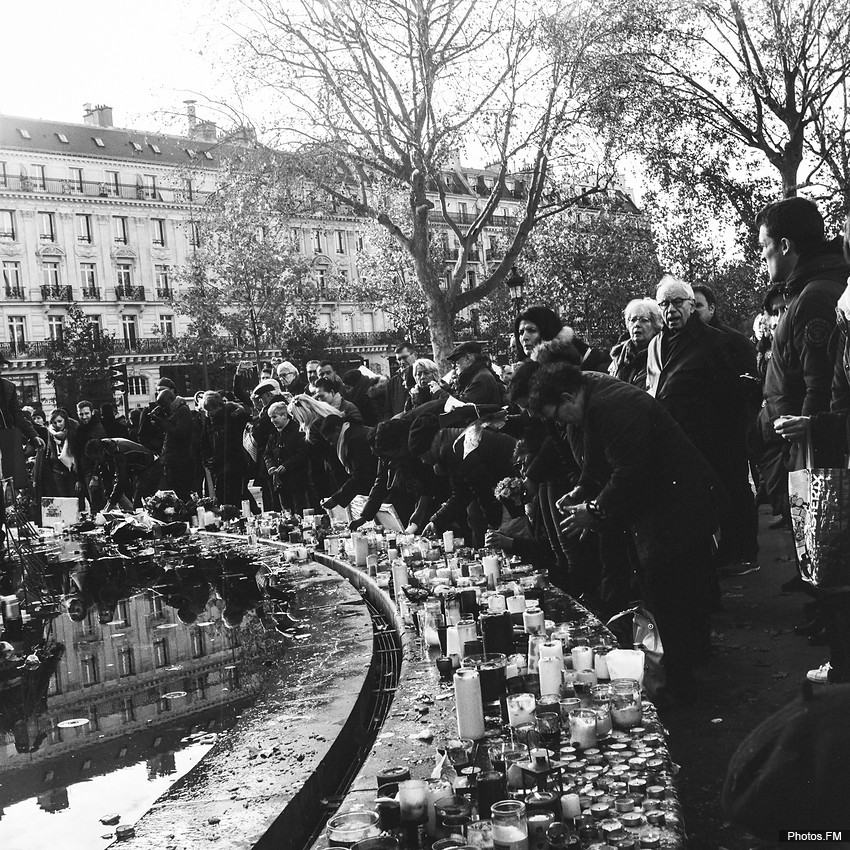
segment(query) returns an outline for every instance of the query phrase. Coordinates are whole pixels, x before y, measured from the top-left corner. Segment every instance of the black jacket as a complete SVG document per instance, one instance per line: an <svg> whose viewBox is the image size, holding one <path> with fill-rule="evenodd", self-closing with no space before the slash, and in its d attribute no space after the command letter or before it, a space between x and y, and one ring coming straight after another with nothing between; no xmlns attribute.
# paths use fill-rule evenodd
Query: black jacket
<svg viewBox="0 0 850 850"><path fill-rule="evenodd" d="M105 451L100 466L112 474L113 488L108 501L113 503L125 492L131 480L131 476L135 476L151 467L156 461L155 455L149 449L138 443L121 438L109 438L101 440Z"/></svg>
<svg viewBox="0 0 850 850"><path fill-rule="evenodd" d="M514 438L504 433L481 428L479 445L464 456L464 435L468 429L447 428L437 433L438 463L448 474L452 490L451 496L430 519L438 530L443 530L456 521L462 524L466 522L468 504L476 498L490 528L499 528L502 520L502 505L494 494L494 488L500 480L513 474L513 458L516 442Z"/></svg>
<svg viewBox="0 0 850 850"><path fill-rule="evenodd" d="M412 366L408 366L404 369L397 371L388 381L386 390L383 419L388 419L404 411L410 388L415 384L413 376Z"/></svg>
<svg viewBox="0 0 850 850"><path fill-rule="evenodd" d="M17 388L14 383L5 379L0 379L0 428L5 429L17 427L30 442L35 441L36 435L33 424L21 411L18 396Z"/></svg>
<svg viewBox="0 0 850 850"><path fill-rule="evenodd" d="M783 415L811 415L829 409L834 364L829 352L828 343L836 324L835 309L850 270L842 255L840 239L827 244L822 251L808 259L801 259L786 282L786 292L791 299L774 332L771 357L768 363L764 388L765 405L771 420Z"/></svg>
<svg viewBox="0 0 850 850"><path fill-rule="evenodd" d="M456 396L465 403L482 405L489 404L500 406L505 403L506 391L504 384L493 372L485 360L479 360L472 364L458 377Z"/></svg>
<svg viewBox="0 0 850 850"><path fill-rule="evenodd" d="M368 495L376 481L378 461L369 444L372 429L357 423L349 423L342 439L343 455L340 459L348 476L337 491L330 497L335 504L345 507L349 504L355 495ZM337 445L332 445L332 450L337 453Z"/></svg>
<svg viewBox="0 0 850 850"><path fill-rule="evenodd" d="M630 532L641 564L650 575L655 564L666 564L710 535L717 526L726 495L712 470L665 408L648 394L611 376L588 373L585 394L585 414L582 424L566 427L566 437L581 468L579 483L604 512ZM688 563L681 563L681 569L688 569Z"/></svg>
<svg viewBox="0 0 850 850"><path fill-rule="evenodd" d="M282 466L283 470L272 478L275 488L287 492L307 491L309 476L309 457L304 434L295 420L290 418L283 430L279 432L273 427L272 432L267 439L263 456L266 470Z"/></svg>
<svg viewBox="0 0 850 850"><path fill-rule="evenodd" d="M693 313L684 327L675 335L666 327L651 340L649 347L647 389L669 412L691 441L703 454L715 470L725 468L730 440L742 440L737 425L741 399L741 389L723 333L702 323ZM661 361L662 367L653 390L653 359L658 357L659 349L667 354Z"/></svg>

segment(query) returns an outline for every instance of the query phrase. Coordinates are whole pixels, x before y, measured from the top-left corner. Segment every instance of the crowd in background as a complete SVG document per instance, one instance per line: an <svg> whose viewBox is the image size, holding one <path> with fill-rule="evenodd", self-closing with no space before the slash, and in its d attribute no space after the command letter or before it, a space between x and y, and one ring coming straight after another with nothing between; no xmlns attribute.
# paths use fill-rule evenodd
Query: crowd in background
<svg viewBox="0 0 850 850"><path fill-rule="evenodd" d="M355 530L390 503L407 531L431 536L452 528L476 547L494 547L549 568L550 579L606 616L641 598L655 616L663 639L670 704L693 700L693 668L709 660L711 613L723 578L758 571L758 500L772 505L778 526L789 523L787 471L799 465L809 433L821 463L843 465L848 449L847 416L850 382L845 326L849 316L847 241L826 239L823 220L814 203L796 197L767 206L756 222L771 284L749 336L722 323L722 308L710 287L667 276L623 306L623 336L609 353L576 336L554 309L533 305L515 318L515 363L496 367L478 342L463 342L450 353L448 375L410 341L394 349L397 368L388 379L362 366L338 374L332 361L310 360L302 369L288 361L240 366L230 390L205 390L186 401L166 377L158 381L153 402L124 419L113 406L81 401L74 411L17 411L13 390L2 411L32 445L46 447L40 482L45 495L75 495L95 512L105 507L137 507L158 489L211 495L221 504L238 505L261 491L265 510L345 509L358 494L366 505L350 526ZM844 681L850 672L845 590L818 594L814 614L828 632L832 662L809 674L813 681Z"/></svg>

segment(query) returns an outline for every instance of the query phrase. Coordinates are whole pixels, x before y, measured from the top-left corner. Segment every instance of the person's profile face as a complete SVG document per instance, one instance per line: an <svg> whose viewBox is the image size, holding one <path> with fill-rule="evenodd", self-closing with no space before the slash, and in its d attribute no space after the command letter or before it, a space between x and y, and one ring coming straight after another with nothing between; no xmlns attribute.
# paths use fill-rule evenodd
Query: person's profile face
<svg viewBox="0 0 850 850"><path fill-rule="evenodd" d="M541 342L541 334L539 328L534 322L527 320L520 321L518 332L519 340L525 354L529 356L537 344Z"/></svg>

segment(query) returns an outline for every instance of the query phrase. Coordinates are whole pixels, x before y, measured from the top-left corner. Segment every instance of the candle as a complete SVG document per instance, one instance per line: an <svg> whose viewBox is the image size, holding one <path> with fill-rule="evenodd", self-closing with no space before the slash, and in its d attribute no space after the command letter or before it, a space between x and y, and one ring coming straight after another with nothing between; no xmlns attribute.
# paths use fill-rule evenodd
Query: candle
<svg viewBox="0 0 850 850"><path fill-rule="evenodd" d="M426 831L429 836L434 837L437 829L436 812L434 804L437 801L452 794L452 787L450 782L445 779L440 778L429 780L427 794L427 822Z"/></svg>
<svg viewBox="0 0 850 850"><path fill-rule="evenodd" d="M454 552L454 532L449 530L444 532L442 536L443 542L444 551L448 554Z"/></svg>
<svg viewBox="0 0 850 850"><path fill-rule="evenodd" d="M430 550L431 546L430 542L426 539L421 539L418 543L418 548L421 555L424 558Z"/></svg>
<svg viewBox="0 0 850 850"><path fill-rule="evenodd" d="M482 557L482 563L485 576L487 580L488 587L495 589L500 573L500 558L495 555Z"/></svg>
<svg viewBox="0 0 850 850"><path fill-rule="evenodd" d="M242 500L241 505L243 518L248 519L251 517L251 511L250 504L249 500Z"/></svg>
<svg viewBox="0 0 850 850"><path fill-rule="evenodd" d="M458 637L460 654L463 658L463 650L466 643L476 640L477 636L477 628L475 620L469 617L465 617L458 622L456 626Z"/></svg>
<svg viewBox="0 0 850 850"><path fill-rule="evenodd" d="M546 658L560 658L563 666L564 653L562 643L558 640L543 641L539 646L539 655L541 659Z"/></svg>
<svg viewBox="0 0 850 850"><path fill-rule="evenodd" d="M480 620L485 653L501 653L508 655L513 654L513 628L510 614L505 611L497 614L489 613L481 613Z"/></svg>
<svg viewBox="0 0 850 850"><path fill-rule="evenodd" d="M485 732L484 717L479 674L475 669L459 669L454 676L454 686L458 737L476 740L482 738Z"/></svg>
<svg viewBox="0 0 850 850"><path fill-rule="evenodd" d="M593 652L590 646L581 645L572 648L571 653L573 667L576 671L589 669L593 667Z"/></svg>
<svg viewBox="0 0 850 850"><path fill-rule="evenodd" d="M425 823L427 819L427 784L425 780L411 779L399 783L398 797L401 821L409 823Z"/></svg>
<svg viewBox="0 0 850 850"><path fill-rule="evenodd" d="M587 709L579 709L571 712L569 716L570 740L581 749L585 749L596 746L597 738L596 715L594 711Z"/></svg>
<svg viewBox="0 0 850 850"><path fill-rule="evenodd" d="M504 596L499 593L491 594L487 599L488 611L491 613L503 613L506 609L506 601Z"/></svg>
<svg viewBox="0 0 850 850"><path fill-rule="evenodd" d="M594 655L594 667L598 680L606 680L610 678L610 675L607 663L606 652L596 652Z"/></svg>
<svg viewBox="0 0 850 850"><path fill-rule="evenodd" d="M198 528L204 528L206 524L206 510L202 507L198 507L196 511L197 515Z"/></svg>
<svg viewBox="0 0 850 850"><path fill-rule="evenodd" d="M523 615L526 609L526 599L524 595L516 595L508 598L507 601L507 607L512 616L513 622L518 625L523 625Z"/></svg>
<svg viewBox="0 0 850 850"><path fill-rule="evenodd" d="M512 728L526 723L533 723L535 718L536 700L533 694L525 693L509 694L506 698L508 717L509 723Z"/></svg>
<svg viewBox="0 0 850 850"><path fill-rule="evenodd" d="M204 514L204 521L201 525L201 527L205 527L211 524L215 524L217 519L215 513L212 511L207 510Z"/></svg>
<svg viewBox="0 0 850 850"><path fill-rule="evenodd" d="M563 678L563 663L561 659L554 657L545 657L538 660L538 672L541 694L559 694Z"/></svg>
<svg viewBox="0 0 850 850"><path fill-rule="evenodd" d="M368 540L365 536L359 535L352 535L353 545L353 552L354 562L356 566L362 567L366 566L369 551Z"/></svg>
<svg viewBox="0 0 850 850"><path fill-rule="evenodd" d="M575 793L564 794L561 798L561 806L562 816L564 820L574 819L580 817L581 813L579 795Z"/></svg>
<svg viewBox="0 0 850 850"><path fill-rule="evenodd" d="M459 658L461 654L461 645L459 639L457 626L450 626L446 628L446 655L451 656L456 654Z"/></svg>

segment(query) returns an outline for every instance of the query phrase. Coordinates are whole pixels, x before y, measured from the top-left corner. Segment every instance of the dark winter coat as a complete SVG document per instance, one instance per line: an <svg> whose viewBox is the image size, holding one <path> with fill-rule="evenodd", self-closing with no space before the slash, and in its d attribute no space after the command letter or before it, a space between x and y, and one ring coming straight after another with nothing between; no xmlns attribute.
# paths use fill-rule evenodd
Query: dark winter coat
<svg viewBox="0 0 850 850"><path fill-rule="evenodd" d="M457 383L456 396L465 403L482 405L489 404L500 406L505 403L506 389L503 383L492 371L486 361L479 359L468 367L458 378Z"/></svg>
<svg viewBox="0 0 850 850"><path fill-rule="evenodd" d="M309 480L309 457L304 434L295 420L290 418L283 430L279 432L273 426L272 433L268 435L263 456L266 470L278 467L283 467L282 471L271 477L276 490L288 492L307 492Z"/></svg>

